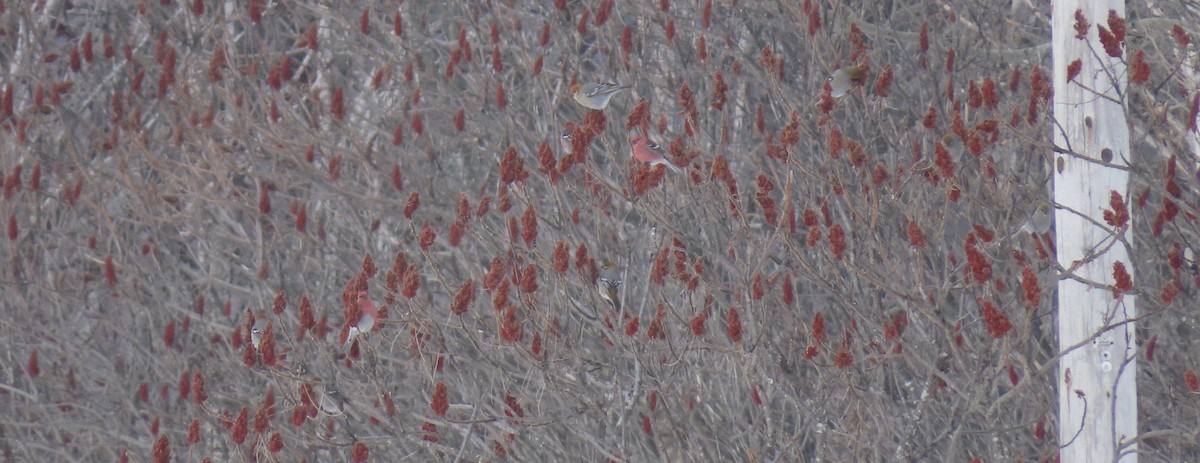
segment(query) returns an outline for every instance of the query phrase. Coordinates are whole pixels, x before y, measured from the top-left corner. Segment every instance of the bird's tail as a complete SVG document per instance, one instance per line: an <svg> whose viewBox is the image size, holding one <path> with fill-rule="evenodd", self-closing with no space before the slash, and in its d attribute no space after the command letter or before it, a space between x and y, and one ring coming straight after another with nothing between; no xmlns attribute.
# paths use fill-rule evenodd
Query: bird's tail
<svg viewBox="0 0 1200 463"><path fill-rule="evenodd" d="M661 160L654 163L664 165L673 172L680 173L678 172L683 172L683 169L675 165L666 159Z"/></svg>

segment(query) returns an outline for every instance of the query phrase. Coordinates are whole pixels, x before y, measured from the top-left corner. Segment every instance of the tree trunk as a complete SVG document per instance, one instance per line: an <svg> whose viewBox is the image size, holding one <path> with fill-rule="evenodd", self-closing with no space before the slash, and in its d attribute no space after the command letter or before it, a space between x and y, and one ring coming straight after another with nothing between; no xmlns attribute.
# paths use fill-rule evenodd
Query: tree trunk
<svg viewBox="0 0 1200 463"><path fill-rule="evenodd" d="M1061 357L1057 382L1059 389L1059 418L1058 425L1061 461L1137 461L1136 446L1120 447L1137 436L1136 345L1134 319L1135 298L1132 292L1118 291L1117 265L1132 275L1133 267L1129 259L1133 240L1128 222L1119 228L1105 222L1104 210L1115 210L1111 202L1114 192L1129 205L1129 132L1123 104L1127 78L1123 60L1109 56L1097 36L1098 26L1112 29L1107 20L1111 9L1124 18L1123 1L1056 1L1053 15L1054 99L1054 191L1057 231L1056 249L1059 262L1069 276L1058 283L1058 326ZM1078 8L1089 23L1086 40L1077 39L1075 13ZM1077 59L1083 64L1079 73L1068 83L1068 66Z"/></svg>

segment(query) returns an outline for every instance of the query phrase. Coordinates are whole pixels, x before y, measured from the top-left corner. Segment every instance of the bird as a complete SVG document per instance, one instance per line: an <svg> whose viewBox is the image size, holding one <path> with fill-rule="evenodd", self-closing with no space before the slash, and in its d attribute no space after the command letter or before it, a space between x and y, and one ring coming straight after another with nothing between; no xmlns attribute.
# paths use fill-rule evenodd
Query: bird
<svg viewBox="0 0 1200 463"><path fill-rule="evenodd" d="M600 275L597 279L596 283L598 292L601 298L605 300L615 311L620 311L621 306L619 294L619 287L622 282L620 278L619 270L614 262L606 259L601 262L600 271Z"/></svg>
<svg viewBox="0 0 1200 463"><path fill-rule="evenodd" d="M828 79L831 89L831 96L836 97L840 97L848 93L853 85L860 84L865 81L866 73L866 67L863 65L842 67L834 71Z"/></svg>
<svg viewBox="0 0 1200 463"><path fill-rule="evenodd" d="M1192 273L1196 273L1200 272L1200 266L1195 259L1195 255L1191 247L1184 247L1182 255L1183 260L1187 267Z"/></svg>
<svg viewBox="0 0 1200 463"><path fill-rule="evenodd" d="M370 298L366 291L360 291L357 300L357 304L360 310L360 319L356 326L363 332L368 332L372 331L376 321L380 316L378 308Z"/></svg>
<svg viewBox="0 0 1200 463"><path fill-rule="evenodd" d="M647 163L652 166L657 165L664 165L675 172L682 172L681 168L673 164L664 157L664 151L661 146L642 135L637 135L630 139L632 146L632 156L639 161Z"/></svg>
<svg viewBox="0 0 1200 463"><path fill-rule="evenodd" d="M321 411L327 414L335 416L339 416L343 414L348 403L348 399L334 386L327 386L321 396L318 405Z"/></svg>
<svg viewBox="0 0 1200 463"><path fill-rule="evenodd" d="M257 319L252 326L250 332L250 340L252 345L256 351L260 349L260 347L264 333L265 333L266 324L265 320Z"/></svg>
<svg viewBox="0 0 1200 463"><path fill-rule="evenodd" d="M1049 203L1041 202L1026 222L1021 225L1021 230L1027 233L1039 235L1048 232L1051 226L1053 215L1053 208Z"/></svg>
<svg viewBox="0 0 1200 463"><path fill-rule="evenodd" d="M573 147L573 135L572 131L566 131L561 135L560 142L560 147L563 153L567 155L574 154L572 153Z"/></svg>
<svg viewBox="0 0 1200 463"><path fill-rule="evenodd" d="M625 86L610 82L601 82L603 83L589 84L585 85L575 84L570 87L574 100L579 104L587 108L595 110L604 110L614 95L623 90L631 88L631 86Z"/></svg>
<svg viewBox="0 0 1200 463"><path fill-rule="evenodd" d="M346 341L343 347L348 349L356 337L361 334L371 332L376 322L380 316L378 308L370 299L366 291L359 291L356 302L360 310L360 319L352 326L349 329Z"/></svg>

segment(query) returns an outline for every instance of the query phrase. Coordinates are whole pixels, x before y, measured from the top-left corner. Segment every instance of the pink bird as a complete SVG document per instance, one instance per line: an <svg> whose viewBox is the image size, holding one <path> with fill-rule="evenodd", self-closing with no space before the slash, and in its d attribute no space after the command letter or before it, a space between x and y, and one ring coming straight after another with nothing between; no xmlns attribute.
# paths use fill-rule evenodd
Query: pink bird
<svg viewBox="0 0 1200 463"><path fill-rule="evenodd" d="M357 302L361 315L356 327L362 332L368 332L372 331L374 325L379 316L379 312L377 306L370 300L366 291L359 291Z"/></svg>
<svg viewBox="0 0 1200 463"><path fill-rule="evenodd" d="M366 291L360 291L356 302L360 310L360 318L357 323L349 328L346 340L343 349L349 349L356 337L363 333L371 332L380 315L377 306L370 300Z"/></svg>
<svg viewBox="0 0 1200 463"><path fill-rule="evenodd" d="M638 135L631 138L632 148L632 156L639 161L647 163L652 166L657 165L664 165L675 172L680 172L683 170L676 166L666 159L662 147L650 140L644 136Z"/></svg>

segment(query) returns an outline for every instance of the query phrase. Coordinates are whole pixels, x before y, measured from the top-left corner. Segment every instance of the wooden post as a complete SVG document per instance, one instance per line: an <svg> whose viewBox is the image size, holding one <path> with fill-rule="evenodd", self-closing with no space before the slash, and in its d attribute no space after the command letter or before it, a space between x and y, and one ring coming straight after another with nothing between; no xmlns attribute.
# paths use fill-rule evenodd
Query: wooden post
<svg viewBox="0 0 1200 463"><path fill-rule="evenodd" d="M1053 160L1057 259L1069 276L1059 280L1057 298L1060 359L1057 381L1059 393L1058 434L1061 462L1137 461L1136 446L1121 447L1137 436L1136 345L1134 319L1135 299L1132 293L1116 294L1114 268L1120 262L1132 277L1133 267L1128 258L1134 240L1129 226L1118 228L1106 224L1103 211L1111 208L1111 192L1117 192L1127 206L1130 202L1128 171L1123 168L1129 161L1129 133L1123 105L1127 80L1124 61L1109 56L1098 38L1098 25L1111 29L1107 19L1111 9L1121 18L1126 17L1123 0L1069 0L1053 2L1052 44L1054 69L1053 126L1055 149ZM1076 39L1076 9L1090 23L1086 40ZM1083 66L1072 82L1067 82L1068 66L1078 58Z"/></svg>

